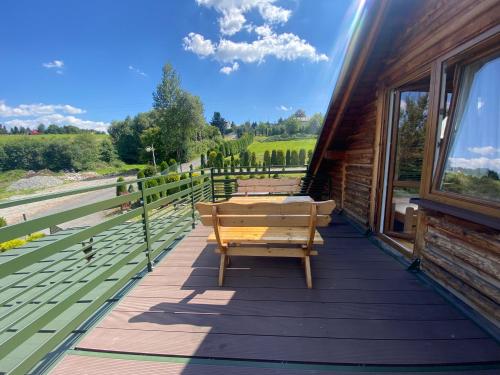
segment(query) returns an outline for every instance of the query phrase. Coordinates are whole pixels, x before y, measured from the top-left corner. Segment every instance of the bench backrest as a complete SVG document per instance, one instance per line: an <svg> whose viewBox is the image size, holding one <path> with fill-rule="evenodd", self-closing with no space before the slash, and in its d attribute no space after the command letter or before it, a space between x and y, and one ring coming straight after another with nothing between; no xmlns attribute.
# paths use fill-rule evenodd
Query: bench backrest
<svg viewBox="0 0 500 375"><path fill-rule="evenodd" d="M300 178L288 178L272 179L268 178L262 179L237 179L238 191L240 193L252 193L256 192L263 193L261 192L276 193L296 193L300 192Z"/></svg>
<svg viewBox="0 0 500 375"><path fill-rule="evenodd" d="M217 203L208 203L200 202L195 205L201 217L201 221L204 225L213 226L216 219L219 226L242 227L307 227L311 226L311 216L315 216L315 226L327 226L331 220L331 214L336 205L334 200L319 202L298 202L276 203L233 203L229 202Z"/></svg>

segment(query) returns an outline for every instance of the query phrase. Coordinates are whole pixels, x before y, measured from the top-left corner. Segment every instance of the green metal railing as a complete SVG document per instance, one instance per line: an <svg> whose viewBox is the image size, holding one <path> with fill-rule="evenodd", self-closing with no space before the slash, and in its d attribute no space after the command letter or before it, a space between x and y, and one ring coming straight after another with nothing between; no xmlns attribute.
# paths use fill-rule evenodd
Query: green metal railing
<svg viewBox="0 0 500 375"><path fill-rule="evenodd" d="M39 202L96 191L108 191L122 185L138 185L138 191L122 195L0 228L0 242L12 240L96 213L103 213L104 219L94 225L63 230L30 243L26 246L0 253L0 373L25 374L69 335L94 314L107 300L111 298L144 269L151 270L155 259L194 227L196 218L195 202L213 199L211 170L201 170L195 172L191 169L186 179L157 186L151 186L150 182L158 177L116 183L0 203L0 209L21 206L28 203Z"/></svg>

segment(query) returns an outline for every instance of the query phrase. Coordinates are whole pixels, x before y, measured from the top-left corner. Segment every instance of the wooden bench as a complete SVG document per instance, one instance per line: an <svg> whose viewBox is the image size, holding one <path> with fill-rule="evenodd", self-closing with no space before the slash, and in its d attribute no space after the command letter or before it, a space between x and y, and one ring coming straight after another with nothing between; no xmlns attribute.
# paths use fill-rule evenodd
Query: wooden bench
<svg viewBox="0 0 500 375"><path fill-rule="evenodd" d="M221 254L220 260L218 286L223 286L224 272L225 268L229 263L231 256L253 256L292 257L301 258L304 264L307 288L312 288L312 281L310 263L310 256L317 255L317 251L313 249L313 245L323 244L323 240L316 227L327 226L331 219L331 213L335 207L335 201L319 202L262 203L233 203L229 202L219 203L197 203L196 207L201 216L201 221L204 225L213 226L214 230L208 237L208 242L217 244L216 252Z"/></svg>
<svg viewBox="0 0 500 375"><path fill-rule="evenodd" d="M270 178L261 179L254 178L250 179L237 179L237 191L236 195L260 194L283 193L292 195L300 192L300 178L282 178L278 179Z"/></svg>

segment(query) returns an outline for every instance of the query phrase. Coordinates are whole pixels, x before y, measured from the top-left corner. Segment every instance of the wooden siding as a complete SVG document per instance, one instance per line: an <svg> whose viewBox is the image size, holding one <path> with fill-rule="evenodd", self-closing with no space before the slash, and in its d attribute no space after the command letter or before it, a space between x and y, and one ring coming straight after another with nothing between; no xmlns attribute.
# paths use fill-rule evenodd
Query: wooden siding
<svg viewBox="0 0 500 375"><path fill-rule="evenodd" d="M418 250L423 262L423 269L444 286L469 304L472 305L495 324L500 326L500 232L453 217L426 210L423 213L423 227L419 228L423 235L423 248Z"/></svg>
<svg viewBox="0 0 500 375"><path fill-rule="evenodd" d="M331 122L338 121L335 116L340 116L341 120L332 137L327 149L331 154L341 151L343 156L334 161L323 159L318 173L332 176L332 190L330 194L346 214L363 225L373 229L378 227L381 208L382 171L383 153L386 137L387 107L384 103L391 89L431 73L432 66L438 58L500 24L500 1L496 0L407 0L394 0L389 3L382 26L362 73L350 95L349 103L343 112L328 113ZM427 213L420 218L417 233L418 252L414 255L423 258L425 271L497 325L499 318L499 234L480 226L448 216ZM423 190L431 184L424 172ZM426 158L432 157L433 151L426 150ZM428 158L424 166L433 164ZM430 103L434 100L431 89ZM412 15L401 18L401 14ZM334 102L332 108L338 109Z"/></svg>

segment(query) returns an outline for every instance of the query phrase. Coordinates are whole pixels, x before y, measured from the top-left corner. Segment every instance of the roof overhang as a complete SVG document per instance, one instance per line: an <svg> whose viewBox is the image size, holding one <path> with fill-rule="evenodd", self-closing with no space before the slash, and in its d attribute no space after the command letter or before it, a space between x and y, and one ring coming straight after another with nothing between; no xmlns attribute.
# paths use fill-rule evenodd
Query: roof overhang
<svg viewBox="0 0 500 375"><path fill-rule="evenodd" d="M340 124L354 89L366 65L369 56L372 50L381 27L382 23L388 4L388 0L367 0L363 6L362 13L356 28L353 32L345 54L340 72L335 85L333 93L328 106L321 132L317 141L309 168L311 174L316 175L318 171L336 131Z"/></svg>

